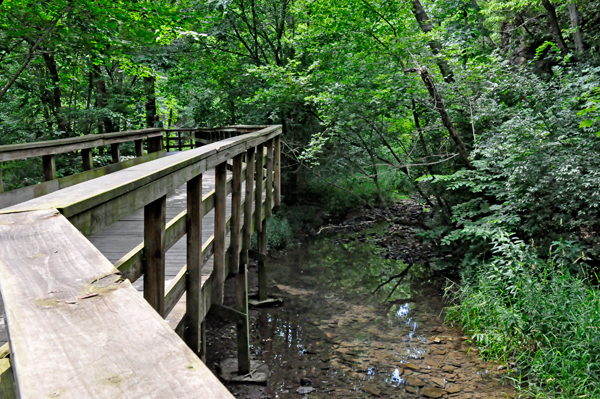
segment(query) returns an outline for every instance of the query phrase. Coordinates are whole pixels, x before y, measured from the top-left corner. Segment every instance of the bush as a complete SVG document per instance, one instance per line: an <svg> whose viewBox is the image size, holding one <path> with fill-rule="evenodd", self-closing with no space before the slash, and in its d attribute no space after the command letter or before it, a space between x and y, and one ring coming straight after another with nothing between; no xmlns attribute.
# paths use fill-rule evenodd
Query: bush
<svg viewBox="0 0 600 399"><path fill-rule="evenodd" d="M572 273L573 262L564 243L554 243L552 255L546 260L537 257L535 249L514 238L505 236L495 241L494 251L496 255L490 262L464 278L463 285L457 289L449 289L456 305L448 307L447 320L460 322L480 347L483 355L506 363L515 362L513 377L525 391L537 397L554 397L567 398L580 397L595 398L600 396L600 292L594 287L587 284L582 273Z"/></svg>
<svg viewBox="0 0 600 399"><path fill-rule="evenodd" d="M275 214L271 218L267 219L266 227L267 245L267 252L271 252L285 248L288 244L293 236L293 232L287 219L283 216L279 214ZM254 233L251 240L251 247L256 249L258 246L256 233Z"/></svg>

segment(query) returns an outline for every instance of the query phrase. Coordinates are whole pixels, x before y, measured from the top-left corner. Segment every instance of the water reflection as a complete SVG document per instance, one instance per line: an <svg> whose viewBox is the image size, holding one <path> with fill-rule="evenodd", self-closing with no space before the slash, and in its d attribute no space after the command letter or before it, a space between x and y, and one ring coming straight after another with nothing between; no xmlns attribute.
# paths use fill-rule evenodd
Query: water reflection
<svg viewBox="0 0 600 399"><path fill-rule="evenodd" d="M273 291L285 300L285 307L260 311L258 322L259 342L253 343L272 371L268 392L271 398L299 397L296 392L302 384L316 388L305 397L314 398L344 397L349 398L381 397L408 398L424 392L433 397L504 397L501 393L508 390L494 381L495 374L482 372L487 367L475 357L467 355L468 349L459 330L444 326L440 317L443 305L437 289L428 283L429 275L426 269L415 266L386 303L391 288L386 286L376 295L371 294L381 282L381 277L397 274L407 266L400 262L380 259L376 246L369 243L338 237L330 237L305 245L280 259L273 259L269 265L269 273L275 284Z"/></svg>

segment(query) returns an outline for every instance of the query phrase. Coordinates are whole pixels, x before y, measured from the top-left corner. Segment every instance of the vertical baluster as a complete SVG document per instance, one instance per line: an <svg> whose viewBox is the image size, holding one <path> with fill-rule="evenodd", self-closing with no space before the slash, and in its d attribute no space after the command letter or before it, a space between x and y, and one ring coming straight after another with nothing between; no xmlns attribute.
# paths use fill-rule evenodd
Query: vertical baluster
<svg viewBox="0 0 600 399"><path fill-rule="evenodd" d="M249 262L248 253L250 246L252 231L252 224L253 220L252 218L254 186L255 158L255 148L253 147L246 152L246 184L245 191L244 214L244 221L242 241L241 264L248 265Z"/></svg>
<svg viewBox="0 0 600 399"><path fill-rule="evenodd" d="M143 156L143 139L139 139L134 141L135 149L135 153L137 157Z"/></svg>
<svg viewBox="0 0 600 399"><path fill-rule="evenodd" d="M278 207L281 205L281 168L280 164L281 160L281 135L279 135L274 138L274 184L275 188L274 199L274 205Z"/></svg>
<svg viewBox="0 0 600 399"><path fill-rule="evenodd" d="M242 153L233 158L232 197L231 236L231 264L233 272L237 273L235 282L236 288L236 309L246 316L236 321L237 337L238 361L238 370L239 374L243 375L250 372L249 331L247 287L247 269L246 264L240 264L240 237L242 187L241 183L242 177ZM246 197L251 203L251 198Z"/></svg>
<svg viewBox="0 0 600 399"><path fill-rule="evenodd" d="M166 195L144 206L144 297L159 314L164 317L165 272L165 235L166 213Z"/></svg>
<svg viewBox="0 0 600 399"><path fill-rule="evenodd" d="M111 152L112 162L113 164L121 162L120 161L120 144L118 143L113 143L115 144L111 144Z"/></svg>
<svg viewBox="0 0 600 399"><path fill-rule="evenodd" d="M274 158L274 140L272 139L267 142L267 172L266 183L265 206L265 219L264 223L266 223L266 219L272 216L272 210L273 188L273 180Z"/></svg>
<svg viewBox="0 0 600 399"><path fill-rule="evenodd" d="M255 203L255 230L257 234L258 249L260 253L266 253L266 226L262 221L263 217L262 210L263 201L262 200L264 168L263 169L264 157L264 145L262 144L257 146L256 159L256 180ZM259 300L263 301L267 299L267 279L264 261L260 260L258 262L258 280Z"/></svg>
<svg viewBox="0 0 600 399"><path fill-rule="evenodd" d="M93 165L92 150L91 148L85 148L81 150L81 154L82 158L83 166L84 171L87 171L93 169Z"/></svg>
<svg viewBox="0 0 600 399"><path fill-rule="evenodd" d="M215 180L214 237L214 272L216 273L217 285L214 294L213 302L216 304L223 304L224 284L226 276L225 263L225 233L226 211L226 170L227 163L223 162L215 167Z"/></svg>
<svg viewBox="0 0 600 399"><path fill-rule="evenodd" d="M56 174L56 170L55 155L53 154L51 155L45 155L41 158L43 158L43 169L44 177L45 181L56 179L57 175Z"/></svg>
<svg viewBox="0 0 600 399"><path fill-rule="evenodd" d="M190 180L187 184L187 204L186 227L187 253L186 300L186 327L184 335L184 340L195 353L200 353L203 345L201 333L202 311L202 292L201 288L202 268L202 174Z"/></svg>
<svg viewBox="0 0 600 399"><path fill-rule="evenodd" d="M179 132L177 132L178 149L180 151L182 151L182 138L180 130Z"/></svg>

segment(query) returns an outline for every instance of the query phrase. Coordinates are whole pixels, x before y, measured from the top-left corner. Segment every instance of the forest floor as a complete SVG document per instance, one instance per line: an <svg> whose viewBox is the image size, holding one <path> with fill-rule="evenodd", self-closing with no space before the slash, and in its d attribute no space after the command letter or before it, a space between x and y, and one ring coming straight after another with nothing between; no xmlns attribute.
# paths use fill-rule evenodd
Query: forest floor
<svg viewBox="0 0 600 399"><path fill-rule="evenodd" d="M480 360L475 349L468 344L460 328L444 325L440 281L404 287L404 292L412 292L411 298L380 302L369 292L342 294L341 290L329 291L320 284L329 277L322 274L312 275L305 256L315 248L306 243L321 236L331 237L332 248L325 251L331 254L337 249L369 242L378 246L377 257L400 261L407 265L426 264L437 254L418 236L428 215L416 201L406 200L389 207L390 218L383 209L360 209L350 213L340 224L326 226L287 249L270 255L269 290L286 301L281 308L250 310L251 358L267 362L271 369L272 377L268 385L225 384L237 398L257 399L299 397L307 393L309 398L336 397L359 398L367 397L494 398L513 397L514 390L498 382L503 370ZM210 313L207 319L207 364L218 376L220 360L236 357L235 325ZM251 265L248 276L251 295L257 284L256 265ZM234 280L226 281L226 293L234 293ZM234 306L234 297L226 294L225 305ZM374 233L374 226L383 224L385 232ZM314 298L319 296L323 298L317 307ZM361 259L356 266L361 269Z"/></svg>

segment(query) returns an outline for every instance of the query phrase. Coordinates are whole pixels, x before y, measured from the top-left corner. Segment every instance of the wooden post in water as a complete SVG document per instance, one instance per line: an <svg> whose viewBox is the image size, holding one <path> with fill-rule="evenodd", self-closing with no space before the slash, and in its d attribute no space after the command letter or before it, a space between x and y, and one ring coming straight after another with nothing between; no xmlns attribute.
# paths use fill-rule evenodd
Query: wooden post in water
<svg viewBox="0 0 600 399"><path fill-rule="evenodd" d="M164 318L165 271L165 236L166 214L166 195L144 206L144 297L159 314Z"/></svg>
<svg viewBox="0 0 600 399"><path fill-rule="evenodd" d="M214 293L213 303L219 305L223 303L224 291L224 284L226 276L225 263L225 235L226 213L226 185L227 163L226 161L216 166L215 171L215 193L214 200L215 204L214 213L214 253L213 257L214 261L214 273L216 273L216 285Z"/></svg>
<svg viewBox="0 0 600 399"><path fill-rule="evenodd" d="M43 161L43 169L44 177L45 181L49 181L57 178L56 172L55 155L51 154L53 155L45 155L42 157Z"/></svg>
<svg viewBox="0 0 600 399"><path fill-rule="evenodd" d="M245 191L244 214L244 220L242 240L241 264L247 266L249 262L248 252L250 248L252 229L252 219L254 184L255 160L255 148L253 147L247 150L246 157L246 184Z"/></svg>
<svg viewBox="0 0 600 399"><path fill-rule="evenodd" d="M247 282L247 271L246 264L240 264L240 240L242 187L241 183L242 177L242 153L233 158L232 197L231 230L231 242L230 246L231 254L231 260L230 264L236 276L235 284L236 288L236 309L245 316L237 320L236 324L237 332L238 366L238 371L241 376L250 372L249 330L248 311ZM251 197L246 199L251 201Z"/></svg>
<svg viewBox="0 0 600 399"><path fill-rule="evenodd" d="M279 135L274 138L274 184L275 188L274 199L274 205L278 207L281 205L281 165L280 167L281 159L281 135Z"/></svg>
<svg viewBox="0 0 600 399"><path fill-rule="evenodd" d="M266 253L266 230L265 226L262 222L262 200L264 168L263 169L264 149L264 145L257 145L256 158L256 180L255 203L255 230L257 234L257 239L258 249L260 253ZM267 299L267 279L264 261L258 259L258 279L259 301L263 301Z"/></svg>
<svg viewBox="0 0 600 399"><path fill-rule="evenodd" d="M184 334L184 340L195 353L199 354L204 344L201 331L202 297L202 222L202 174L187 182L187 208L186 223L187 257L186 296L186 326Z"/></svg>
<svg viewBox="0 0 600 399"><path fill-rule="evenodd" d="M143 156L143 139L139 139L134 141L135 149L135 153L137 158L138 157Z"/></svg>
<svg viewBox="0 0 600 399"><path fill-rule="evenodd" d="M113 143L115 144L111 144L111 151L112 163L115 164L120 162L120 143Z"/></svg>

